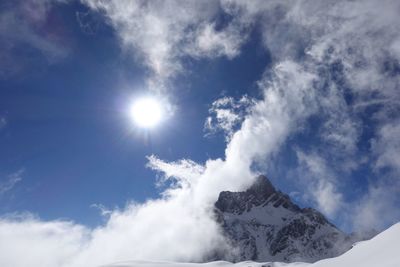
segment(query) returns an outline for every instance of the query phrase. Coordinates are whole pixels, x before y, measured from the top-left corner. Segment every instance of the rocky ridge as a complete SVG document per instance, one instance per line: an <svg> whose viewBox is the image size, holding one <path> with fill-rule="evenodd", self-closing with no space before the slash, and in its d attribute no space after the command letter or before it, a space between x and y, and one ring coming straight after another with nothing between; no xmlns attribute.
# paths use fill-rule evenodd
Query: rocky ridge
<svg viewBox="0 0 400 267"><path fill-rule="evenodd" d="M289 196L277 190L265 176L259 176L253 185L244 192L231 192L227 191L221 192L215 206L216 219L221 226L226 237L232 245L235 251L233 258L220 258L229 260L240 261L248 260L261 261L271 261L292 262L296 261L313 262L326 258L335 257L350 249L355 240L354 235L347 235L330 222L317 210L310 208L301 208L292 202Z"/></svg>

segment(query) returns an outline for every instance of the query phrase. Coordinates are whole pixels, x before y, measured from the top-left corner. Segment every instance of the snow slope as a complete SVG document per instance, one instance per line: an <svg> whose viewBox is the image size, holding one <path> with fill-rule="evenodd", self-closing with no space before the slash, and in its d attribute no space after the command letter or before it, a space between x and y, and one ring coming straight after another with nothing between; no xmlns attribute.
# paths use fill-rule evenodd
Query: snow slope
<svg viewBox="0 0 400 267"><path fill-rule="evenodd" d="M223 261L219 261L207 263L184 263L162 262L154 262L138 261L119 263L103 266L104 267L379 267L400 267L400 223L398 223L376 236L370 240L357 243L353 248L339 257L322 260L313 264L305 263L261 263L246 261L245 262L233 263Z"/></svg>
<svg viewBox="0 0 400 267"><path fill-rule="evenodd" d="M400 267L400 223L397 223L385 231L368 241L359 242L350 250L344 254L338 257L319 261L312 265L312 267L332 267L343 266L350 267L354 266L371 267Z"/></svg>

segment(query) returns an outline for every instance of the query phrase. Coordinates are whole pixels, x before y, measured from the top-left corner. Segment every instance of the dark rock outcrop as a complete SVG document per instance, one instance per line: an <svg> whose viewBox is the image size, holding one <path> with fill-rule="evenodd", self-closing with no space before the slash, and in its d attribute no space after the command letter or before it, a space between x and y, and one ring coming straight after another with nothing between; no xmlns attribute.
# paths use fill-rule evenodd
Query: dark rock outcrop
<svg viewBox="0 0 400 267"><path fill-rule="evenodd" d="M222 228L225 235L237 252L235 258L230 260L241 261L245 260L266 261L279 261L288 262L297 261L314 262L323 258L334 257L350 249L354 240L330 223L320 212L310 208L301 208L292 202L289 196L277 190L265 176L259 176L253 185L244 192L231 192L227 191L221 192L215 206L216 217Z"/></svg>

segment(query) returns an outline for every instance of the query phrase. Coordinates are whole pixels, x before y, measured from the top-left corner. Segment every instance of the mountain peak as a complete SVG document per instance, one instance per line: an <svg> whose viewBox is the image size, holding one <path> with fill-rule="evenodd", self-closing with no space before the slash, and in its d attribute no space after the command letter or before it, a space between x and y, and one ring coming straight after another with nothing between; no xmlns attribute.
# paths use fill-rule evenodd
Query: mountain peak
<svg viewBox="0 0 400 267"><path fill-rule="evenodd" d="M237 250L239 254L237 258L228 260L286 261L305 261L312 262L325 258L339 255L351 247L351 243L349 237L334 226L317 210L310 208L300 208L292 202L289 196L274 188L266 176L260 175L246 191L238 192L222 191L215 205L216 219L223 229L226 236Z"/></svg>
<svg viewBox="0 0 400 267"><path fill-rule="evenodd" d="M245 192L235 192L225 191L221 192L217 201L214 205L221 211L233 212L240 214L247 210L248 211L254 206L260 205L266 201L272 195L276 193L275 189L266 176L260 175L256 179L252 186L248 188Z"/></svg>
<svg viewBox="0 0 400 267"><path fill-rule="evenodd" d="M277 191L275 189L274 187L267 177L263 175L259 175L256 179L255 181L250 188L248 188L246 192L248 192L253 194L256 196L262 197L264 198L267 196L269 196Z"/></svg>
<svg viewBox="0 0 400 267"><path fill-rule="evenodd" d="M294 211L299 211L300 209L297 205L293 203L287 195L275 189L275 188L265 175L261 175L256 178L254 182L246 191L242 192L235 192L225 191L221 192L215 206L217 209L223 212L227 212L239 214L250 211L254 207L261 206L265 206L269 204L275 207L283 206L286 210L287 209Z"/></svg>

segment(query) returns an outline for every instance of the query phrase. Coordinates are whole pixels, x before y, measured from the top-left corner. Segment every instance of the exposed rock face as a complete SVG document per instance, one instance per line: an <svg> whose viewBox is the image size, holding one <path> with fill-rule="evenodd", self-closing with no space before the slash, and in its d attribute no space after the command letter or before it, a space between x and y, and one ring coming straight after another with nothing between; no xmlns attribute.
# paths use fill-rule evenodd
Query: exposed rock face
<svg viewBox="0 0 400 267"><path fill-rule="evenodd" d="M268 179L264 176L259 176L254 184L247 190L243 192L231 192L227 191L221 192L215 206L217 220L221 225L227 238L231 241L233 246L237 251L234 260L239 261L247 260L264 261L277 261L290 262L297 261L314 262L323 258L334 257L350 249L354 240L331 224L322 214L311 208L302 209L292 202L289 196L275 189Z"/></svg>

